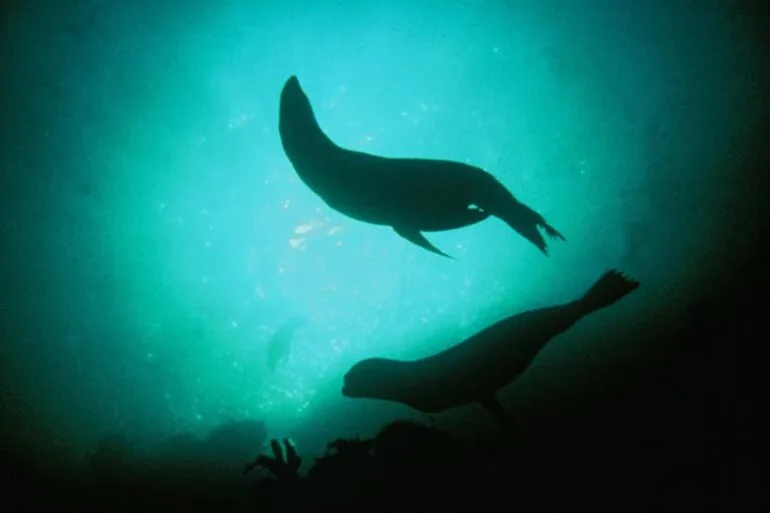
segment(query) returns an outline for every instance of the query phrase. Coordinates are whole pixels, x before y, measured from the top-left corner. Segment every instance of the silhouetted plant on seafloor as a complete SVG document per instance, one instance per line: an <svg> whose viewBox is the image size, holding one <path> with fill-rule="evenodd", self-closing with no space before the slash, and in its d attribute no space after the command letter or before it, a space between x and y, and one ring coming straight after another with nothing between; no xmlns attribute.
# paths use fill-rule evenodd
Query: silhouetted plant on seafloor
<svg viewBox="0 0 770 513"><path fill-rule="evenodd" d="M276 439L272 439L270 444L273 456L263 455L258 456L255 460L244 467L244 476L258 467L268 470L274 477L280 481L285 481L296 480L299 476L298 472L302 462L302 458L298 456L295 447L289 439L285 438L283 441L283 448L280 441Z"/></svg>

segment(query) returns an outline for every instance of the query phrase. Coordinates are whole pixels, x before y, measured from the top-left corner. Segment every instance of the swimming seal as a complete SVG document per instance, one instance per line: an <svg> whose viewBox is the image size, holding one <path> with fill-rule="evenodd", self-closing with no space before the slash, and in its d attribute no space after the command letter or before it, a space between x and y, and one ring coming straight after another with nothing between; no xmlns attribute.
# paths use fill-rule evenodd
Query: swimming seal
<svg viewBox="0 0 770 513"><path fill-rule="evenodd" d="M270 370L274 372L278 365L284 364L288 361L295 332L297 329L307 325L308 321L303 317L298 315L290 318L280 327L276 330L268 341L267 350L267 365Z"/></svg>
<svg viewBox="0 0 770 513"><path fill-rule="evenodd" d="M530 364L542 348L554 337L567 330L584 317L616 302L637 288L640 283L614 270L609 270L581 298L565 304L533 310L510 316L486 328L447 350L416 361L403 361L380 358L365 359L355 364L345 375L342 393L345 397L377 399L398 402L425 413L435 413L474 402L480 403L505 426L509 424L497 396L498 391L515 380Z"/></svg>
<svg viewBox="0 0 770 513"><path fill-rule="evenodd" d="M408 158L389 158L345 149L335 144L320 128L311 105L296 76L291 76L284 85L280 100L279 132L284 152L302 181L331 208L351 218L372 224L390 226L402 237L427 250L444 256L448 256L427 240L422 232L451 230L475 224L491 216L497 216L547 255L547 245L539 229L544 231L550 238L565 240L542 216L518 200L491 174L479 168L454 161Z"/></svg>

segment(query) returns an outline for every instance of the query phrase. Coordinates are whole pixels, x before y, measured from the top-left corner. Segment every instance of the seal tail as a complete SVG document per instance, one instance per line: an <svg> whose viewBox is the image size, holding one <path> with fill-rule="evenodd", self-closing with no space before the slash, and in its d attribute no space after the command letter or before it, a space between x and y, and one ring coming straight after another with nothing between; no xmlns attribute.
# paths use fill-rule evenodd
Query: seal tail
<svg viewBox="0 0 770 513"><path fill-rule="evenodd" d="M613 304L638 288L639 282L621 273L616 270L612 269L603 274L580 299L574 303L578 306L583 316L589 314Z"/></svg>

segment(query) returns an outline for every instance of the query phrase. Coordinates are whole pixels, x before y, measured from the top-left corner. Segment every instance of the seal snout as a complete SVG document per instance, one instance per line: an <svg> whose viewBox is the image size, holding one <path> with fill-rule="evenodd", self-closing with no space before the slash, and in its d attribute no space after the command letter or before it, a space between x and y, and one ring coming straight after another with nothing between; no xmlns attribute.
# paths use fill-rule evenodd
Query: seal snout
<svg viewBox="0 0 770 513"><path fill-rule="evenodd" d="M300 89L300 86L299 81L296 75L291 75L287 80L285 84L285 88L287 88Z"/></svg>
<svg viewBox="0 0 770 513"><path fill-rule="evenodd" d="M343 396L348 397L352 397L352 388L347 375L345 375L343 379L342 394Z"/></svg>

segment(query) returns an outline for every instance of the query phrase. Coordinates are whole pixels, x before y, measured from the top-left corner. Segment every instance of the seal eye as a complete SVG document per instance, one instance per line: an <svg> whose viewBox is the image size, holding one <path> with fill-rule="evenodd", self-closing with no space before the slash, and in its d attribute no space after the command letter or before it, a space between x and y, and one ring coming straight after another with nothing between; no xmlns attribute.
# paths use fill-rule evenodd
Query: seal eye
<svg viewBox="0 0 770 513"><path fill-rule="evenodd" d="M483 212L483 209L481 208L477 205L473 203L471 203L467 206L467 210L470 211L476 211Z"/></svg>

